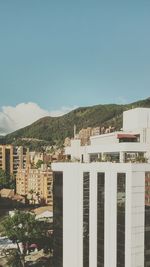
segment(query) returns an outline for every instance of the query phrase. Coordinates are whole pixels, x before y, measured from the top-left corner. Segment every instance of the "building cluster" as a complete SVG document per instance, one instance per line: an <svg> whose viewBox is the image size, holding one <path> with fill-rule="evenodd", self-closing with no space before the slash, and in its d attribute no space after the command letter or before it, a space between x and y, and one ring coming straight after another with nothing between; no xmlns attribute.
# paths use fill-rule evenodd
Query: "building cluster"
<svg viewBox="0 0 150 267"><path fill-rule="evenodd" d="M44 162L44 163L48 165L52 162L55 162L60 161L64 159L64 153L63 149L57 148L57 146L47 146L46 148L45 146L45 151L41 153L37 152L34 151L30 152L30 159L32 166L36 166L37 162L40 160Z"/></svg>
<svg viewBox="0 0 150 267"><path fill-rule="evenodd" d="M61 267L127 267L150 267L150 108L137 108L123 112L123 125L122 130L116 131L111 127L103 132L99 127L83 129L77 135L74 129L74 139L65 138L65 161L63 154L58 152L58 156L55 161L54 156L55 150L51 147L46 154L33 152L30 152L21 147L5 146L0 146L0 168L12 175L16 176L16 193L20 196L25 196L31 204L45 203L53 207L53 213L51 208L51 217L53 214L54 227L54 266ZM13 191L7 191L3 188L0 193L4 197L15 197ZM41 217L49 216L46 210ZM47 163L52 160L51 169Z"/></svg>
<svg viewBox="0 0 150 267"><path fill-rule="evenodd" d="M26 196L30 204L46 204L52 206L53 204L52 188L53 186L53 174L51 168L46 165L47 164L42 164L40 168L32 168L29 164L26 168L22 169L18 169L18 172L16 178L16 190L17 194L24 196Z"/></svg>
<svg viewBox="0 0 150 267"><path fill-rule="evenodd" d="M76 125L75 127L74 134L74 138L77 139L79 139L81 141L81 145L83 146L85 145L89 145L90 143L90 138L91 136L95 136L103 134L110 133L115 131L115 127L111 126L107 127L99 127L101 126L95 127L91 127L83 128L78 132L80 133L76 133ZM71 139L67 137L65 140L64 145L65 147L70 145L71 141Z"/></svg>
<svg viewBox="0 0 150 267"><path fill-rule="evenodd" d="M11 145L0 145L0 169L4 171L10 178L16 180L16 194L12 198L17 198L22 200L22 196L31 204L41 204L41 203L45 204L52 205L53 201L52 195L53 177L51 169L48 164L51 158L44 153L35 152L31 152L27 149L21 146L19 147ZM1 195L3 198L3 191ZM38 162L40 163L38 166Z"/></svg>
<svg viewBox="0 0 150 267"><path fill-rule="evenodd" d="M16 176L18 168L25 168L27 159L26 155L28 151L28 149L21 147L23 146L18 147L11 145L0 145L0 169L1 169L7 173L8 175L12 176Z"/></svg>
<svg viewBox="0 0 150 267"><path fill-rule="evenodd" d="M66 162L52 163L53 175L54 175L53 194L54 205L53 209L54 231L54 266L61 267L63 266L68 267L117 267L150 267L150 108L138 108L123 112L123 127L121 131L90 136L90 142L83 145L81 139L76 137L72 140L68 140L68 144L65 148Z"/></svg>
<svg viewBox="0 0 150 267"><path fill-rule="evenodd" d="M46 157L45 153L35 152L31 152L27 151L26 156L26 165L22 168L18 168L18 170L16 176L16 193L22 196L25 196L29 203L30 204L44 204L51 205L52 207L53 201L52 192L53 180L53 176L52 171L49 165L49 161L45 162L45 157Z"/></svg>
<svg viewBox="0 0 150 267"><path fill-rule="evenodd" d="M130 162L134 163L135 162L150 162L150 129L148 126L149 120L147 117L149 113L149 109L141 109L137 108L139 109L134 109L123 113L123 130L99 135L91 136L89 145L83 146L80 138L75 138L71 140L69 146L65 147L65 151L66 157L74 161L85 162L92 162L96 161L103 162L125 163Z"/></svg>

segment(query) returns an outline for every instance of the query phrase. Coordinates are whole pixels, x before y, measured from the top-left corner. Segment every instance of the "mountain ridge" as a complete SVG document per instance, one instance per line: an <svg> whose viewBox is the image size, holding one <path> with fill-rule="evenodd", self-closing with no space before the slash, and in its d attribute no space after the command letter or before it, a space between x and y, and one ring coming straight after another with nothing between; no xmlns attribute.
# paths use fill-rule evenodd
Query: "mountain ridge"
<svg viewBox="0 0 150 267"><path fill-rule="evenodd" d="M23 138L34 138L44 140L50 144L53 145L58 143L62 143L65 137L73 137L73 129L74 123L77 127L77 131L83 128L100 126L102 127L114 126L118 131L122 126L122 117L123 111L133 108L140 107L150 107L150 98L146 98L148 99L141 100L131 103L122 105L120 104L103 104L85 107L80 107L74 110L73 110L66 114L59 117L53 117L47 116L40 119L29 125L5 136L5 142L10 143L15 143Z"/></svg>

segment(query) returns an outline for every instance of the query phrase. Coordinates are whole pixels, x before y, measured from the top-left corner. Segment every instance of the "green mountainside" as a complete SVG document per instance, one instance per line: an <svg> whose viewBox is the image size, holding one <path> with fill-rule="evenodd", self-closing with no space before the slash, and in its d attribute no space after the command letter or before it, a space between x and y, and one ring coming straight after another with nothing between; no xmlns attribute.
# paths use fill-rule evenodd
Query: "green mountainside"
<svg viewBox="0 0 150 267"><path fill-rule="evenodd" d="M150 107L150 98L147 99L143 100L129 104L123 105L112 104L91 106L89 107L84 107L78 108L60 117L46 117L42 118L30 125L26 127L9 134L5 138L5 142L10 143L17 143L22 142L20 138L34 138L42 140L50 144L62 144L66 136L71 137L73 136L73 127L75 123L78 132L81 128L85 128L89 126L93 127L100 126L114 126L118 131L122 126L122 115L123 111L133 108L138 107Z"/></svg>

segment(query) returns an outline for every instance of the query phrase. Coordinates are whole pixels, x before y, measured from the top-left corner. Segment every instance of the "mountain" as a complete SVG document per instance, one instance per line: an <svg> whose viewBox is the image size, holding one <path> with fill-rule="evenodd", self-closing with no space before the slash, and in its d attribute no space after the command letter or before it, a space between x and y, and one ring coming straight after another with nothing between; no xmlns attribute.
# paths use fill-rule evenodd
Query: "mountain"
<svg viewBox="0 0 150 267"><path fill-rule="evenodd" d="M17 143L23 138L32 138L42 140L50 144L62 143L67 136L72 138L73 134L74 123L77 127L77 132L81 129L89 126L93 127L100 126L115 126L116 130L119 130L122 126L122 115L123 111L133 108L138 107L150 107L150 98L147 99L124 105L110 104L85 107L78 108L60 117L46 117L42 118L30 125L26 127L16 131L6 136L5 142L10 143L14 142Z"/></svg>

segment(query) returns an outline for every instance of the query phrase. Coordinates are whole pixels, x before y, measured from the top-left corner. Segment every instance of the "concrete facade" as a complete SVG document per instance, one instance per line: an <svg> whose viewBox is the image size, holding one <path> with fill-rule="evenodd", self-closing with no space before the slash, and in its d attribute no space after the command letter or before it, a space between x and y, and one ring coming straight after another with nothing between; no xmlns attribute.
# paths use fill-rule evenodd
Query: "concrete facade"
<svg viewBox="0 0 150 267"><path fill-rule="evenodd" d="M19 147L18 147L11 145L0 145L0 169L4 170L4 171L10 175L12 175L16 176L18 168L24 168L26 164L26 154L27 150L21 146Z"/></svg>
<svg viewBox="0 0 150 267"><path fill-rule="evenodd" d="M117 209L117 173L125 173L126 177L125 217L125 267L144 267L144 229L145 219L144 215L145 197L145 172L150 172L150 164L100 163L83 164L79 163L58 163L52 165L54 172L63 172L63 266L68 267L83 267L83 172L90 172L90 226L89 239L90 247L89 252L90 262L89 267L97 267L97 173L101 172L105 174L105 215L104 220L105 226L104 241L104 260L105 264L104 267L116 267L117 239Z"/></svg>
<svg viewBox="0 0 150 267"><path fill-rule="evenodd" d="M28 168L24 169L19 169L16 178L16 193L25 196L25 195L29 196L29 199L32 198L38 203L39 201L43 201L47 204L52 206L53 204L52 190L53 184L53 175L52 170L48 168L43 166L41 168L37 169Z"/></svg>

